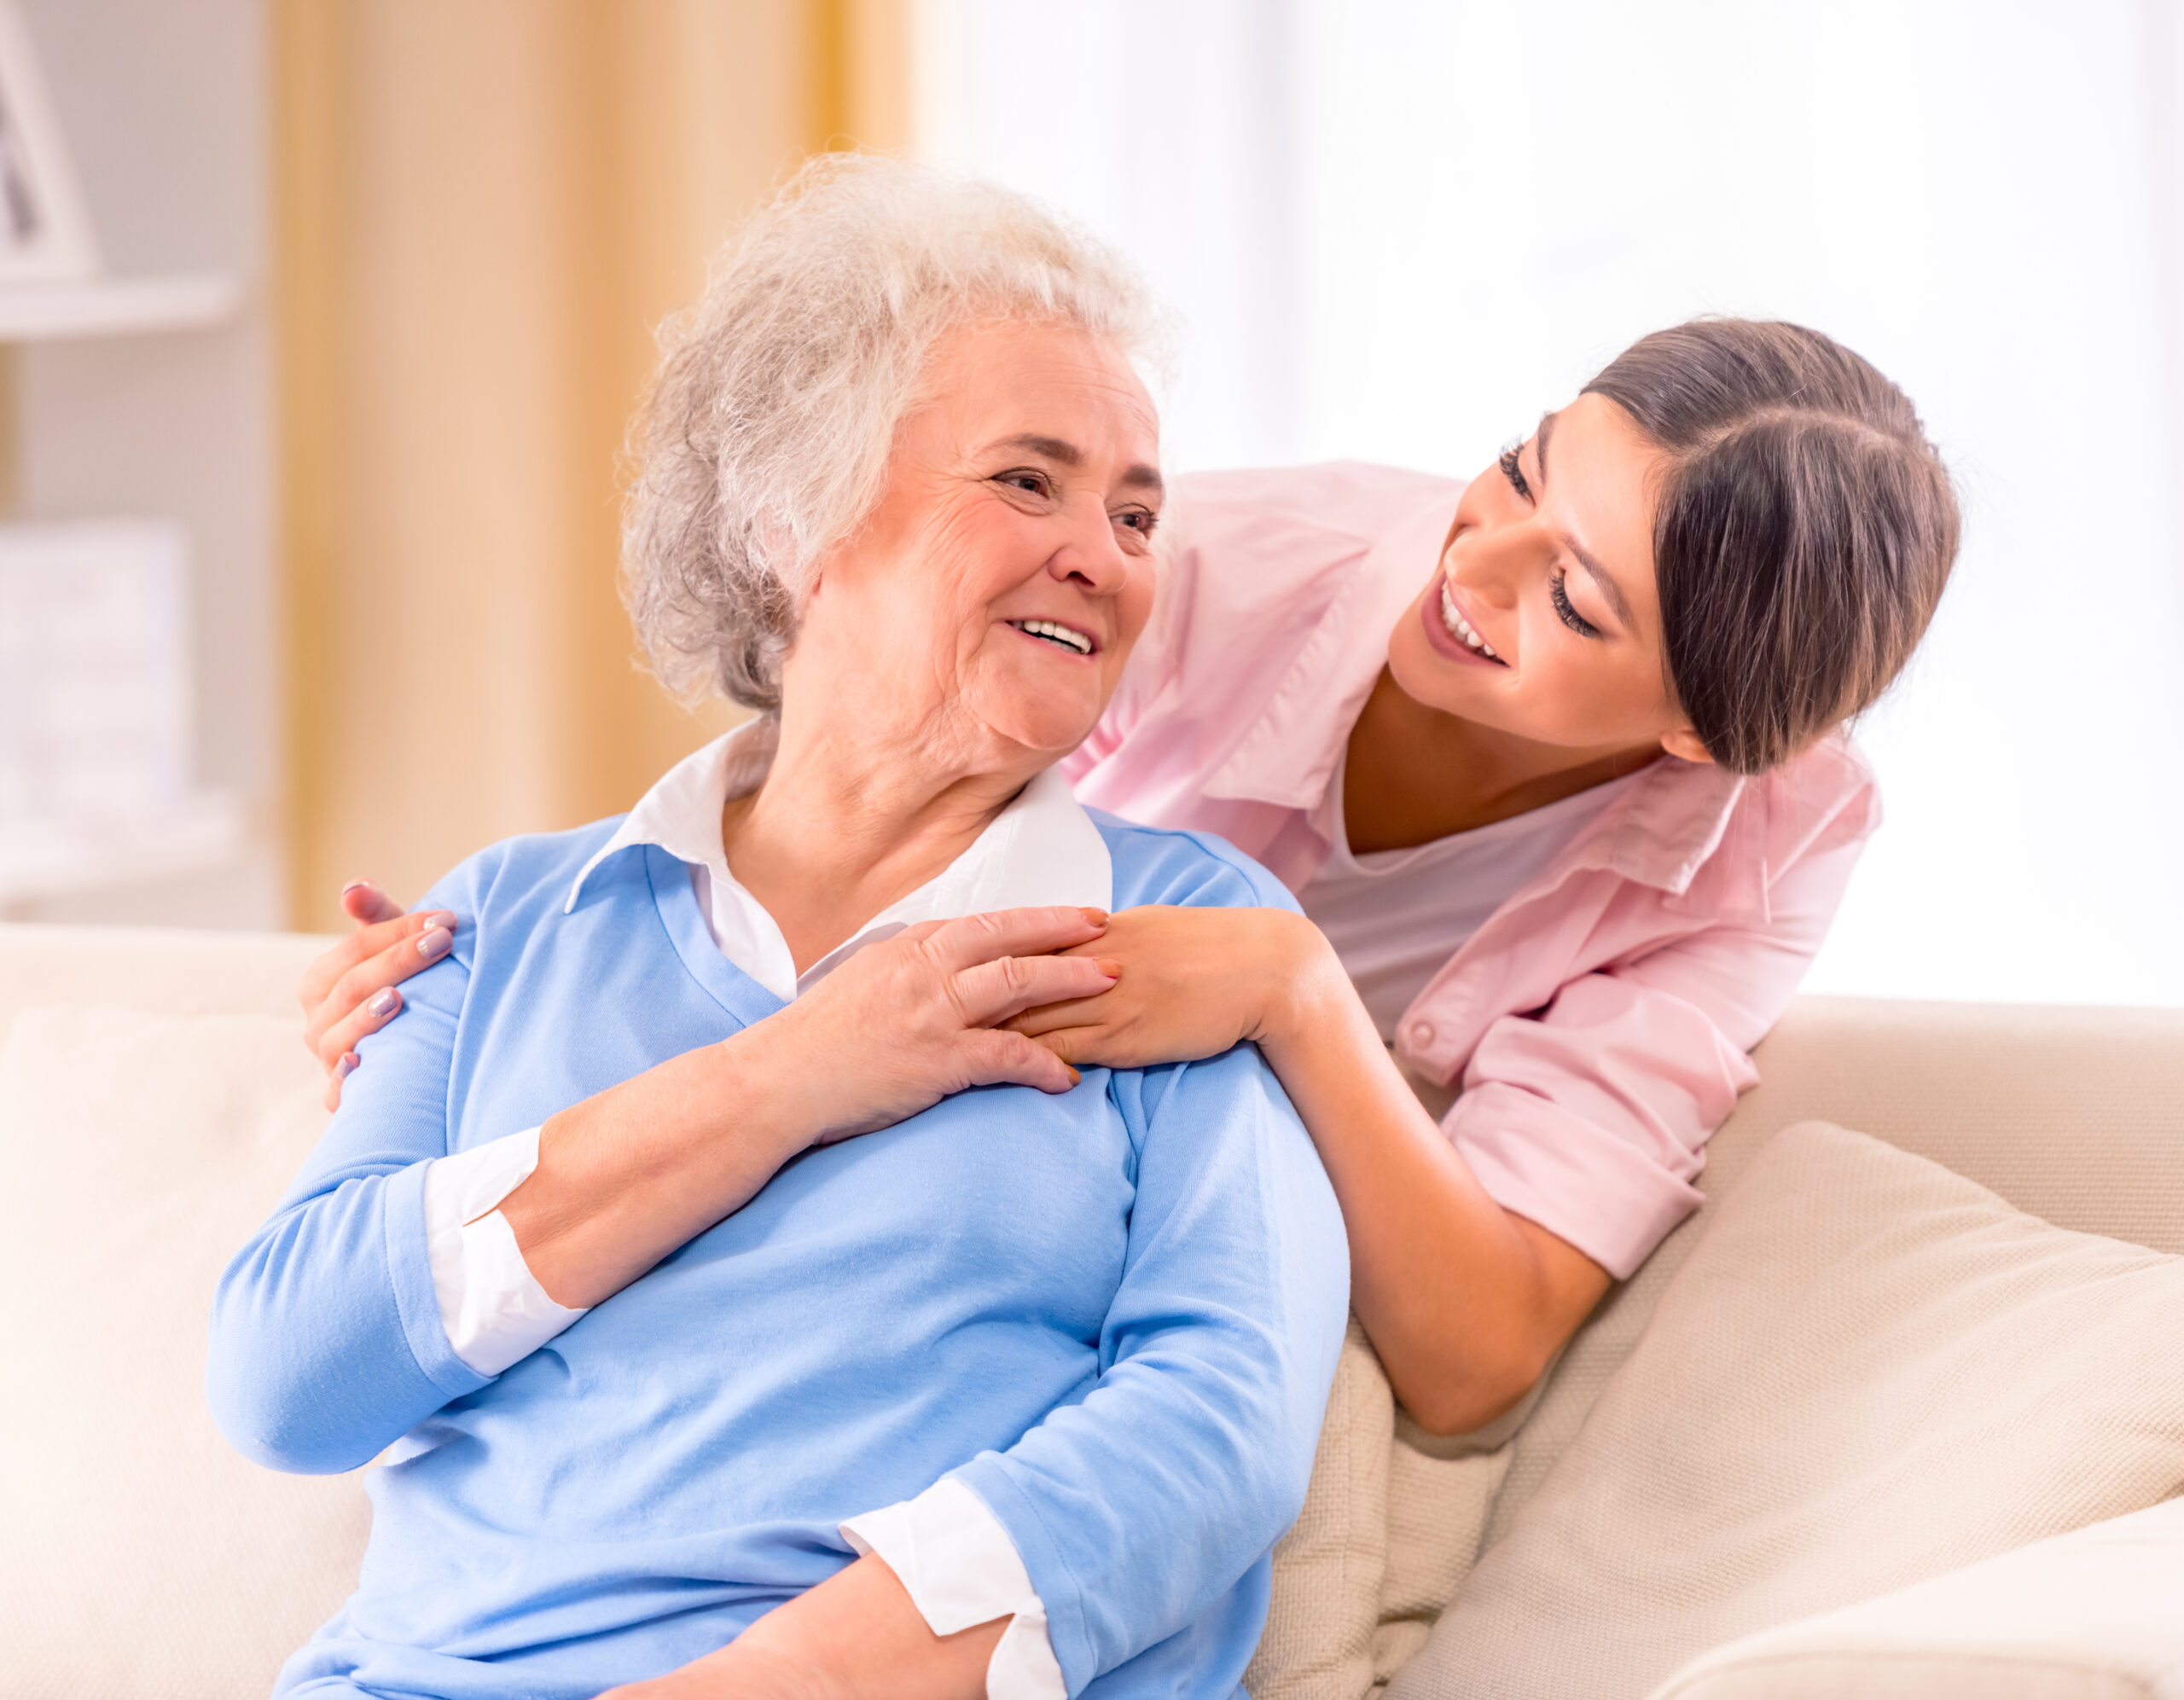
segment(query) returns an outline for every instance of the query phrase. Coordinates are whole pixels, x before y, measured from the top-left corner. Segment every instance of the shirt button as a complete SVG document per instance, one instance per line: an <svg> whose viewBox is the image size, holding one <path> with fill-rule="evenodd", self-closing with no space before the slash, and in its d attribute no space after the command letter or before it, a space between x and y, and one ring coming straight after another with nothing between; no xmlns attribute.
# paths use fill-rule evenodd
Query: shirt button
<svg viewBox="0 0 2184 1700"><path fill-rule="evenodd" d="M1437 1030L1431 1021L1420 1020L1410 1024L1408 1036L1414 1047L1424 1047L1430 1045L1435 1037Z"/></svg>

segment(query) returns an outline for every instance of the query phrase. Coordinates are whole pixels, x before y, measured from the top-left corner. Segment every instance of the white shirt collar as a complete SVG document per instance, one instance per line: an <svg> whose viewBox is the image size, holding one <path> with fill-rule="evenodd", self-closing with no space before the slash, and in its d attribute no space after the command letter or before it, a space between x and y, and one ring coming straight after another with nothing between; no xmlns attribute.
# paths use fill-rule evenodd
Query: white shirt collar
<svg viewBox="0 0 2184 1700"><path fill-rule="evenodd" d="M564 911L573 910L588 876L609 856L637 844L653 844L691 867L694 890L717 944L732 964L787 1002L858 950L920 922L1012 908L1055 905L1112 908L1112 865L1103 838L1058 772L1050 768L1036 776L957 859L935 878L872 918L857 933L798 978L785 940L771 915L730 873L721 842L721 818L725 802L757 788L770 770L777 746L778 722L768 717L747 723L683 759L656 782L575 878Z"/></svg>

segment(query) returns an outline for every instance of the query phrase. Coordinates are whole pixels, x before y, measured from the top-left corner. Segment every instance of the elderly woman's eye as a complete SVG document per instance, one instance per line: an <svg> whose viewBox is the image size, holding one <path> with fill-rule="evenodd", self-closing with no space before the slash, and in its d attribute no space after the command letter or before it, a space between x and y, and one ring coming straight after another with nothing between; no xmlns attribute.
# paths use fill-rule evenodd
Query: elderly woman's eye
<svg viewBox="0 0 2184 1700"><path fill-rule="evenodd" d="M1036 495L1045 496L1051 493L1051 484L1045 474L1033 470L1017 470L1001 474L996 481L1008 486Z"/></svg>
<svg viewBox="0 0 2184 1700"><path fill-rule="evenodd" d="M1149 510L1140 508L1133 508L1117 513L1113 517L1116 523L1136 531L1142 537L1149 537L1153 534L1159 521L1158 514Z"/></svg>

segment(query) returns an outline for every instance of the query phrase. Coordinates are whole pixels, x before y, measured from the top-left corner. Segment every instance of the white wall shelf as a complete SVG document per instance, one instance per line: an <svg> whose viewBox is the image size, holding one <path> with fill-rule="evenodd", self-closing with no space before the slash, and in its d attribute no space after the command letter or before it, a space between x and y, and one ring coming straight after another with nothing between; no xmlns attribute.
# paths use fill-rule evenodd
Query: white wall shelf
<svg viewBox="0 0 2184 1700"><path fill-rule="evenodd" d="M231 276L208 274L124 278L100 276L62 281L0 282L0 341L38 341L208 328L233 316L243 302L241 281Z"/></svg>

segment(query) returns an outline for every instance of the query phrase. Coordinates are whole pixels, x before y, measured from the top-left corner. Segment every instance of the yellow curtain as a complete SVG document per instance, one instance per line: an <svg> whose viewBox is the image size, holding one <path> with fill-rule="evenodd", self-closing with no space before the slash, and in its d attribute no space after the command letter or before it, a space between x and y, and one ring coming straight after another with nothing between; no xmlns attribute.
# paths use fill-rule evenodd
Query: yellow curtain
<svg viewBox="0 0 2184 1700"><path fill-rule="evenodd" d="M297 925L339 926L339 885L368 874L407 901L471 850L512 833L558 829L628 807L664 768L729 721L725 710L686 714L643 676L613 589L623 434L653 360L652 328L701 287L706 259L748 207L814 148L908 145L908 0L272 0L282 484L288 618L290 911Z"/></svg>

